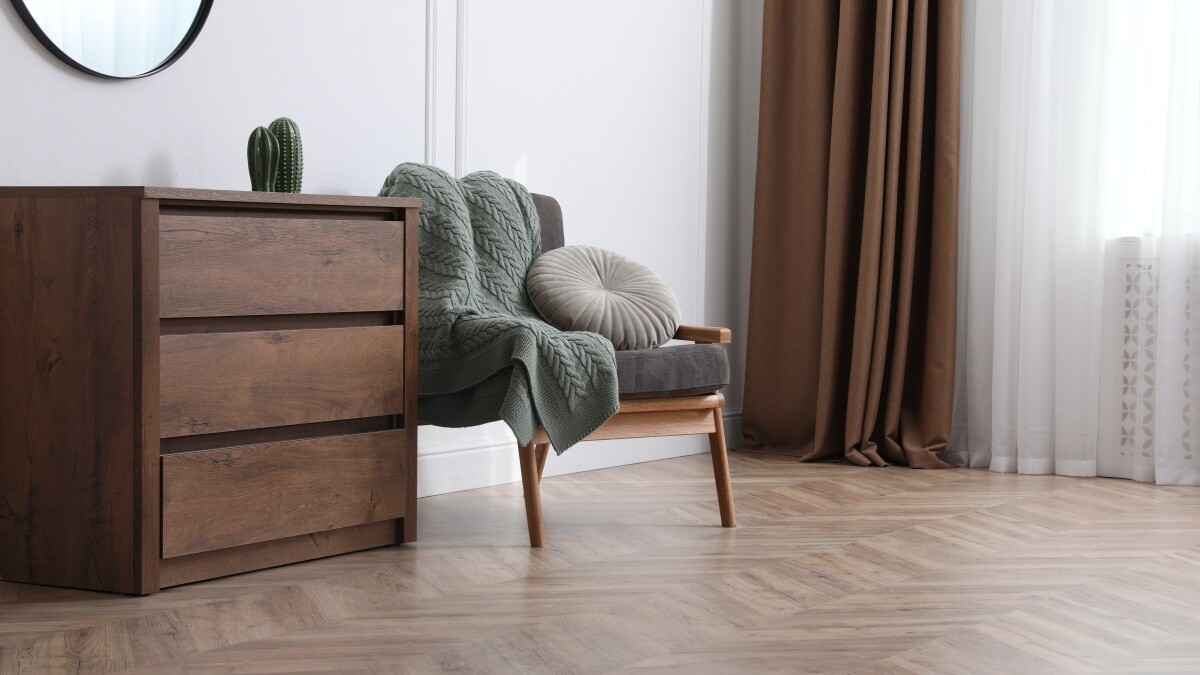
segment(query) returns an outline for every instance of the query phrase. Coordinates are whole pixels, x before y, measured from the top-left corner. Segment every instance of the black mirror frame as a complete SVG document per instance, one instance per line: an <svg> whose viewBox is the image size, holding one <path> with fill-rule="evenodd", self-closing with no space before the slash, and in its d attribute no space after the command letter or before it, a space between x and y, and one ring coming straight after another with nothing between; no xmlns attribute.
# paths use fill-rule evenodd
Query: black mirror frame
<svg viewBox="0 0 1200 675"><path fill-rule="evenodd" d="M111 75L95 71L78 62L61 50L46 34L38 24L26 6L24 0L12 0L12 4L24 23L39 41L56 57L77 70L99 78L120 80L139 79L155 74L167 68L180 58L193 43L203 27L213 4L213 0L200 0L200 6L192 23L179 45L157 66L151 70L141 74L129 76Z"/></svg>

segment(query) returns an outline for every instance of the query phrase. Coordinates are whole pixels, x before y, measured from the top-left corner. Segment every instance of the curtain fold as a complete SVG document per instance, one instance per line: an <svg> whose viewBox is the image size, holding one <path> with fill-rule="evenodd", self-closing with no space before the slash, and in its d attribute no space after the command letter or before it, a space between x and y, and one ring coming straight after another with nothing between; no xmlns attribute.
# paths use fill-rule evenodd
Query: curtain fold
<svg viewBox="0 0 1200 675"><path fill-rule="evenodd" d="M955 357L959 79L961 4L956 0L895 0L828 2L766 1L764 12L762 86L743 430L747 449L795 455L802 460L841 458L862 466L901 463L924 469L950 466L938 458L950 435Z"/></svg>
<svg viewBox="0 0 1200 675"><path fill-rule="evenodd" d="M1191 371L1200 360L1200 122L1200 4L1192 0L972 0L964 15L962 214L958 395L949 461L1003 472L1118 477L1168 484L1200 484L1200 388Z"/></svg>

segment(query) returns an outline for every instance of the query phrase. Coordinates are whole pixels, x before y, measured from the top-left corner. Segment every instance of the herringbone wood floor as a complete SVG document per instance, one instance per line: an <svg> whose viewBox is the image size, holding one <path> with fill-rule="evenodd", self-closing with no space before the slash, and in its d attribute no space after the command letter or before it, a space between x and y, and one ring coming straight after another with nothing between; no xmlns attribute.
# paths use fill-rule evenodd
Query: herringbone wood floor
<svg viewBox="0 0 1200 675"><path fill-rule="evenodd" d="M977 470L924 471L799 464L780 458L732 454L740 528L720 530L708 456L696 456L547 479L543 485L548 543L546 550L527 549L520 484L422 499L421 542L176 588L144 599L0 583L0 671L52 669L249 672L324 670L511 672L1001 672L1200 672L1200 489L1150 486L1126 481L1003 475ZM601 443L576 452L603 452Z"/></svg>

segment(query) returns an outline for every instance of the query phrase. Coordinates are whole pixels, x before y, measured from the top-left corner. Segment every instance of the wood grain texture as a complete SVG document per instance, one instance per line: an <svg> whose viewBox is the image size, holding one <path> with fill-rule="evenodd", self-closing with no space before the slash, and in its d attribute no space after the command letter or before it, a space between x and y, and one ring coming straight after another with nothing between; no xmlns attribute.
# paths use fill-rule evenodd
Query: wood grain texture
<svg viewBox="0 0 1200 675"><path fill-rule="evenodd" d="M154 309L138 305L151 278L134 275L143 241L135 225L135 202L127 198L106 199L0 198L0 382L0 578L86 588L107 588L136 594L153 583L153 573L139 565L139 552L156 528L142 501L156 477L142 462L142 450L158 454L152 414L144 416L143 360L153 357L137 348L144 330L155 325Z"/></svg>
<svg viewBox="0 0 1200 675"><path fill-rule="evenodd" d="M164 588L206 579L211 579L252 570L258 570L361 550L387 546L394 543L396 526L394 521L374 522L223 549L170 558L161 561L161 584Z"/></svg>
<svg viewBox="0 0 1200 675"><path fill-rule="evenodd" d="M405 514L406 502L407 449L403 429L372 433L321 437L172 454L162 457L162 556L167 558L398 518Z"/></svg>
<svg viewBox="0 0 1200 675"><path fill-rule="evenodd" d="M537 443L535 449L537 473L540 484L540 480L543 475L545 466L548 459L550 444L546 443Z"/></svg>
<svg viewBox="0 0 1200 675"><path fill-rule="evenodd" d="M679 435L708 434L714 432L713 415L711 408L669 410L637 412L619 412L586 437L584 441L594 441L627 438L641 438ZM538 428L532 440L532 444L549 444L549 438L544 429Z"/></svg>
<svg viewBox="0 0 1200 675"><path fill-rule="evenodd" d="M715 343L726 344L732 342L732 332L729 328L689 325L679 325L673 339L689 341L700 343Z"/></svg>
<svg viewBox="0 0 1200 675"><path fill-rule="evenodd" d="M141 187L134 190L141 190L144 197L173 202L231 204L241 207L259 204L269 206L318 206L348 208L356 211L381 210L417 209L420 205L420 199L410 198L347 195L328 195L305 193L255 192L165 187Z"/></svg>
<svg viewBox="0 0 1200 675"><path fill-rule="evenodd" d="M404 413L404 326L334 329L176 335L161 336L161 397L160 422L162 437L169 437Z"/></svg>
<svg viewBox="0 0 1200 675"><path fill-rule="evenodd" d="M609 420L585 439L589 441L626 438L641 438L678 435L705 434L713 432L713 414L711 409L693 410L636 412L620 413Z"/></svg>
<svg viewBox="0 0 1200 675"><path fill-rule="evenodd" d="M624 399L619 402L619 413L632 413L658 411L709 409L723 407L724 403L723 393L718 392L710 394L657 398L646 398Z"/></svg>
<svg viewBox="0 0 1200 675"><path fill-rule="evenodd" d="M386 197L297 193L256 192L146 186L34 186L12 187L0 187L0 198L23 198L27 197L69 199L108 198L149 199L175 203L179 202L209 204L231 207L292 205L297 206L348 207L356 210L370 210L385 211L420 208L420 199Z"/></svg>
<svg viewBox="0 0 1200 675"><path fill-rule="evenodd" d="M709 434L710 450L717 493L722 526L728 528L736 527L734 495L731 482L723 420L720 410L715 408L712 412L713 422L713 432Z"/></svg>
<svg viewBox="0 0 1200 675"><path fill-rule="evenodd" d="M416 541L418 536L417 499L418 433L418 370L419 322L418 318L419 252L419 204L411 204L404 212L405 241L411 243L405 250L405 304L402 316L396 317L396 321L404 323L404 390L407 394L404 403L403 423L407 436L408 465L412 470L407 478L409 487L406 515L402 520L397 535L397 542L407 543Z"/></svg>
<svg viewBox="0 0 1200 675"><path fill-rule="evenodd" d="M546 478L541 483L550 537L541 550L526 547L522 489L518 483L421 499L421 540L410 546L382 548L179 587L139 599L0 582L0 671L279 672L303 671L541 673L668 672L709 673L1198 672L1200 658L1200 490L1111 480L998 474L982 470L922 471L798 463L784 458L733 452L729 458L739 510L738 529L713 527L719 515L709 456L701 455ZM570 452L603 452L603 446L583 445Z"/></svg>
<svg viewBox="0 0 1200 675"><path fill-rule="evenodd" d="M160 238L161 314L163 318L279 314L309 314L351 312L393 311L403 308L404 282L404 225L397 221L280 219L276 218L189 216L162 216Z"/></svg>
<svg viewBox="0 0 1200 675"><path fill-rule="evenodd" d="M544 532L539 483L540 479L538 472L538 460L536 456L536 445L532 444L519 446L518 451L526 515L527 526L530 548L541 548L544 544Z"/></svg>
<svg viewBox="0 0 1200 675"><path fill-rule="evenodd" d="M395 416L378 416L372 417L242 430L230 432L173 437L160 440L160 447L162 455L184 452L314 438L332 436L338 436L394 429L398 427Z"/></svg>
<svg viewBox="0 0 1200 675"><path fill-rule="evenodd" d="M142 200L134 203L134 235L138 242L133 263L135 327L134 360L136 364L135 394L136 412L141 416L133 466L136 491L134 527L139 546L134 562L138 593L147 593L159 590L158 563L161 546L161 496L159 411L160 381L159 360L159 271L156 256L159 240L159 203L155 200Z"/></svg>
<svg viewBox="0 0 1200 675"><path fill-rule="evenodd" d="M209 572L222 574L416 538L414 399L405 400L405 391L415 391L416 253L417 200L127 187L1 187L0 192L0 412L0 578L137 594L154 592L164 577L177 583ZM217 546L275 534L284 538L180 557L162 570L161 455L281 442L311 450L335 435L384 432L390 442L371 451L396 470L369 469L374 479L396 484L363 490L364 475L335 462L349 481L332 487L330 477L314 475L322 463L275 464L274 484L290 487L269 520L244 523L244 532L213 534ZM210 500L194 494L191 519L210 517ZM164 298L169 312L219 315L159 317ZM373 524L329 530L363 519L383 518ZM324 488L349 500L321 502ZM159 269L164 237L169 270ZM168 438L162 438L162 413L167 413Z"/></svg>

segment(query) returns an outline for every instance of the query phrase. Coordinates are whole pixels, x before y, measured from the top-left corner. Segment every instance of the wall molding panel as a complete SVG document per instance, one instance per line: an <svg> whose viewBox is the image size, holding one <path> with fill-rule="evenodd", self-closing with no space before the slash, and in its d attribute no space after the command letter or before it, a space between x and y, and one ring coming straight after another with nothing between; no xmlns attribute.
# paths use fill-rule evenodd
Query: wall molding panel
<svg viewBox="0 0 1200 675"><path fill-rule="evenodd" d="M466 121L468 94L467 89L467 74L469 42L468 29L468 0L456 0L456 18L455 101L454 111L455 167L455 175L460 177L466 174Z"/></svg>
<svg viewBox="0 0 1200 675"><path fill-rule="evenodd" d="M460 176L459 158L460 136L459 111L462 76L461 32L464 19L465 0L426 0L425 22L426 48L425 74L426 78L425 151L424 162L443 169Z"/></svg>

